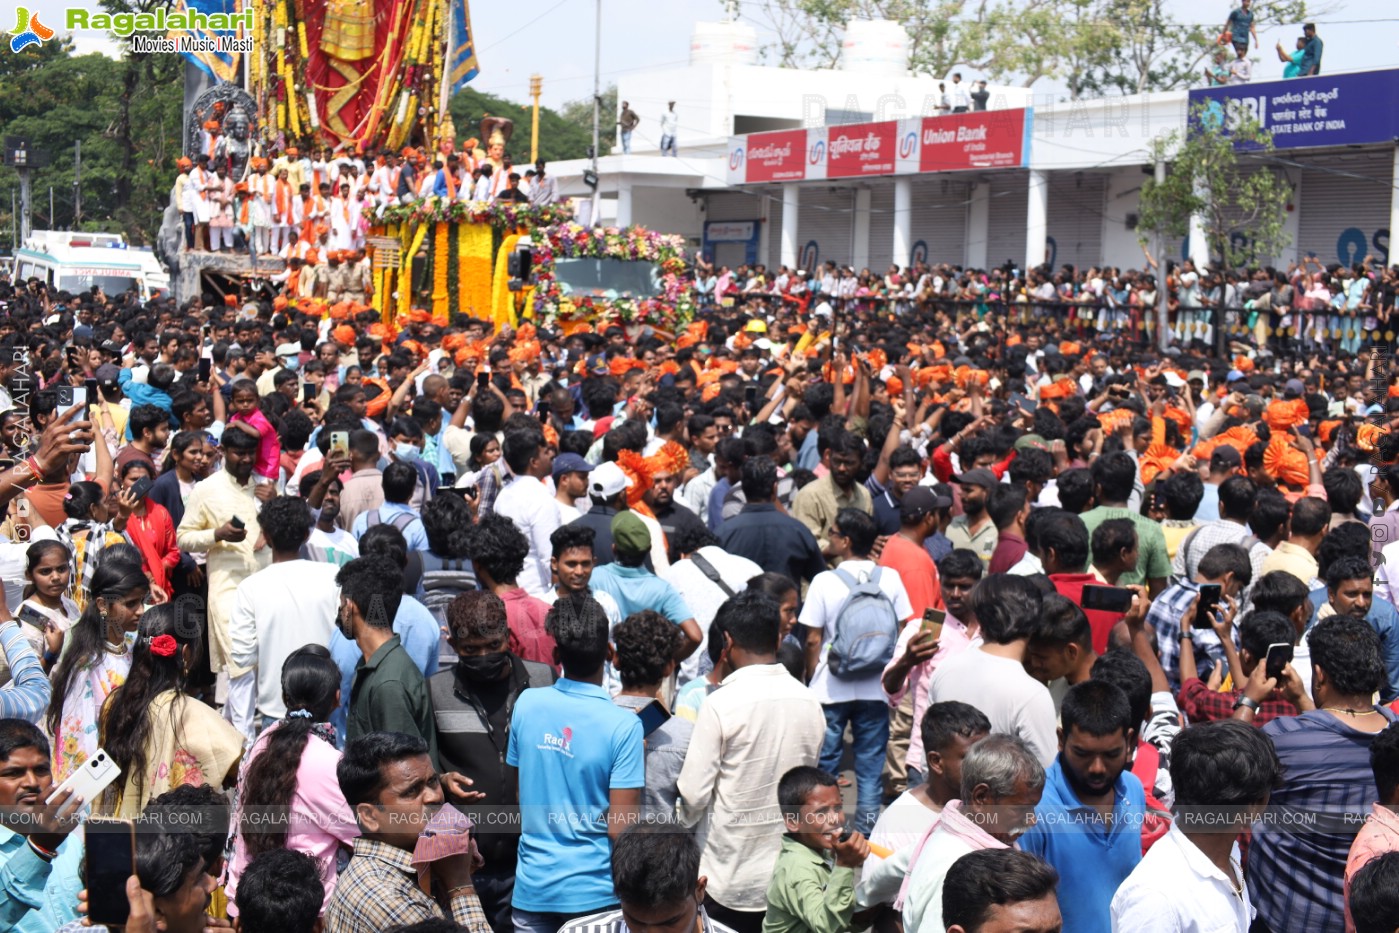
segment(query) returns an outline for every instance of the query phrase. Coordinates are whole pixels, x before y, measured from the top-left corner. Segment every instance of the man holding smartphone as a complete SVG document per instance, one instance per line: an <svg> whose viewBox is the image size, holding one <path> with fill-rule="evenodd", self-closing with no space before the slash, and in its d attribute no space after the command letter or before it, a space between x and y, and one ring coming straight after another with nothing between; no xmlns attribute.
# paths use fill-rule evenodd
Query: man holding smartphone
<svg viewBox="0 0 1399 933"><path fill-rule="evenodd" d="M0 812L14 816L11 825L0 827L0 928L11 930L24 921L35 922L54 859L69 848L68 833L79 823L75 820L59 822L57 815L72 795L67 790L51 803L45 803L53 788L50 744L39 728L24 719L0 719L0 796Z"/></svg>

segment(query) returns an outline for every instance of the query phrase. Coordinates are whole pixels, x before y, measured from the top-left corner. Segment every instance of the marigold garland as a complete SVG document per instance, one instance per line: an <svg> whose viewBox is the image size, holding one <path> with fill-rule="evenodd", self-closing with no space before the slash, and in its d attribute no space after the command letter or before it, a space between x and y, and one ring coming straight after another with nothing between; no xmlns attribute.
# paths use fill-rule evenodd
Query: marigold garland
<svg viewBox="0 0 1399 933"><path fill-rule="evenodd" d="M433 277L432 312L435 324L446 325L448 312L447 304L448 296L448 269L453 257L449 249L449 225L445 223L435 224L434 244L432 252L433 256Z"/></svg>

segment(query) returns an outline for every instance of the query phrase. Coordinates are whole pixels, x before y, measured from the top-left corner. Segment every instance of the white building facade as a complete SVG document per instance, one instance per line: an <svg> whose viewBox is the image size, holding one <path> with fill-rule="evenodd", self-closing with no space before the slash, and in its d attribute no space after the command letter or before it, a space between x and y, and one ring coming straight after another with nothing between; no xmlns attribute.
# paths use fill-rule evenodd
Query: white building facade
<svg viewBox="0 0 1399 933"><path fill-rule="evenodd" d="M1314 256L1324 263L1355 263L1369 253L1388 262L1390 233L1399 223L1399 70L1265 82L1206 91L1176 92L1072 102L1036 101L1027 89L992 88L985 112L950 113L940 108L948 81L908 76L897 23L854 24L840 71L800 71L755 65L751 30L738 24L698 24L690 66L623 79L618 92L642 118L629 152L598 161L604 222L635 223L687 236L717 262L811 267L829 260L879 272L921 260L979 268L1004 264L1139 267L1145 262L1136 229L1141 185L1154 170L1153 145L1163 135L1186 132L1190 114L1205 106L1220 120L1247 109L1273 134L1276 150L1255 167L1281 174L1293 193L1286 216L1289 244L1275 265ZM657 120L672 99L679 118L677 157L661 156ZM565 196L587 197L582 160L552 166ZM1202 236L1163 246L1166 258L1206 259Z"/></svg>

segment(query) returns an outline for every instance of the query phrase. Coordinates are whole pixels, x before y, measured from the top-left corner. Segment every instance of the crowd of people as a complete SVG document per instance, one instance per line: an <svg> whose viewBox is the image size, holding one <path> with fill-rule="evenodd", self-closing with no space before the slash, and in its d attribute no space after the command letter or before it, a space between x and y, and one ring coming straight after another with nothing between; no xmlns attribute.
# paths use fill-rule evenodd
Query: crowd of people
<svg viewBox="0 0 1399 933"><path fill-rule="evenodd" d="M726 266L699 259L695 281L702 305L711 308L762 300L831 316L835 311L861 309L906 314L915 309L932 309L977 325L991 312L1025 323L1049 313L1060 319L1070 337L1112 340L1124 334L1142 344L1155 340L1161 302L1158 262L1147 252L1143 270L1104 266L1020 269L1010 262L986 271L918 261L909 266L890 265L883 275L830 260L811 270L780 266L774 271L762 264ZM1264 349L1308 357L1343 352L1353 356L1375 336L1391 332L1399 289L1399 266L1386 267L1371 253L1352 265L1325 264L1312 255L1288 266L1233 270L1198 268L1193 261L1167 261L1165 275L1167 325L1175 342L1210 349L1221 337L1241 350Z"/></svg>
<svg viewBox="0 0 1399 933"><path fill-rule="evenodd" d="M1354 342L1329 325L1389 315L1396 273L1359 267L1168 274L1182 316L1219 293L1236 314L1321 322L1221 358L1202 334L1157 354L1113 317L1151 277L1117 270L926 270L867 281L897 301L838 295L849 271L713 273L715 302L675 332L621 324L503 329L458 315L441 327L416 309L396 328L347 301L171 299L53 292L39 281L0 283L0 489L4 607L0 611L0 930L85 929L88 839L115 818L136 827L126 930L310 933L465 930L477 933L973 931L1393 931L1399 922L1399 472L1399 375L1368 327ZM91 800L55 787L99 761L117 773ZM1348 299L1323 311L1299 304L1311 286Z"/></svg>
<svg viewBox="0 0 1399 933"><path fill-rule="evenodd" d="M460 151L449 141L434 152L422 147L363 153L289 145L263 156L239 152L224 144L223 123L212 119L205 124L203 152L177 159L178 174L171 190L171 204L182 216L186 250L249 253L256 256L303 260L312 266L325 263L328 253L362 252L369 229L389 209L428 197L473 202L503 201L539 207L551 205L558 199L557 186L543 159L521 172L505 149L508 134L496 129L483 150L476 139L467 139Z"/></svg>

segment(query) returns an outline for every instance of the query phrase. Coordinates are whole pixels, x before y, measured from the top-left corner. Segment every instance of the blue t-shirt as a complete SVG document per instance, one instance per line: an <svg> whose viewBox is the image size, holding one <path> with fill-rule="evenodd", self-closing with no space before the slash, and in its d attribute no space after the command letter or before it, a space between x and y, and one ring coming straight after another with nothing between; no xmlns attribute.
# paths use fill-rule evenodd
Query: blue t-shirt
<svg viewBox="0 0 1399 933"><path fill-rule="evenodd" d="M599 686L562 678L551 687L524 691L516 702L511 721L506 763L518 769L522 830L512 905L526 911L575 914L598 910L617 903L610 871L610 845L606 822L610 789L642 789L645 784L643 728L635 712L615 706L608 692Z"/></svg>
<svg viewBox="0 0 1399 933"><path fill-rule="evenodd" d="M596 567L588 583L592 589L606 592L616 600L622 619L642 610L654 610L678 625L694 616L684 599L673 586L643 567L630 568L615 562Z"/></svg>
<svg viewBox="0 0 1399 933"><path fill-rule="evenodd" d="M1110 825L1105 825L1096 808L1083 805L1067 781L1061 754L1047 770L1042 798L1036 809L1037 824L1020 837L1019 848L1040 857L1056 868L1060 875L1057 895L1065 929L1074 933L1111 933L1110 903L1118 888L1142 859L1142 826L1145 816L1145 798L1141 781L1125 768L1114 786L1114 811Z"/></svg>

